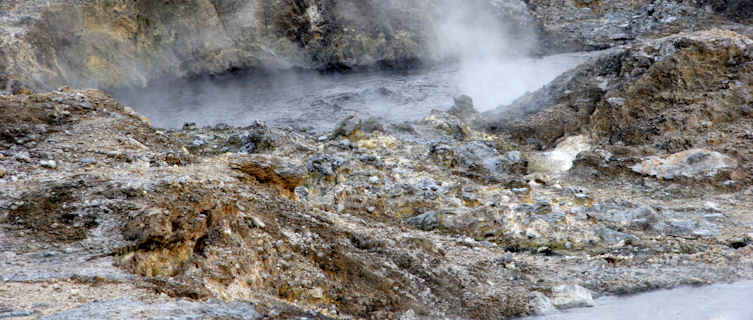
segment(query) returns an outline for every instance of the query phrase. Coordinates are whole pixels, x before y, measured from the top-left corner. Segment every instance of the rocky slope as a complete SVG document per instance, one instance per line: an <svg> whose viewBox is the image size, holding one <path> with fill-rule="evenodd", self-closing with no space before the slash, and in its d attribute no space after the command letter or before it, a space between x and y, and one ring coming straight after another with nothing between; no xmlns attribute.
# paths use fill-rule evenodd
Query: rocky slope
<svg viewBox="0 0 753 320"><path fill-rule="evenodd" d="M584 136L572 136L548 152L528 151L514 140L473 130L466 123L477 117L469 98L459 98L450 113L434 112L422 121L387 127L353 117L344 120L329 137L316 138L259 124L243 128L219 127L161 132L150 127L149 122L98 91L67 91L2 97L2 181L0 193L2 216L2 288L0 304L6 316L41 316L55 319L92 318L120 310L122 317L155 317L179 308L186 318L285 318L295 316L326 318L457 318L494 319L592 304L592 295L631 293L663 287L751 278L753 274L751 188L748 180L737 180L736 191L677 180L632 176L640 183L628 183L609 173L621 167L607 161L596 175L603 179L583 181L580 164L597 143ZM751 171L733 161L720 168L703 160L687 162L712 167L718 171L680 171L691 179L727 174L727 169Z"/></svg>
<svg viewBox="0 0 753 320"><path fill-rule="evenodd" d="M458 96L449 112L433 111L420 121L391 124L350 115L323 137L257 122L244 127L185 125L181 130L154 129L147 119L98 90L32 90L70 83L79 86L116 86L145 83L154 79L254 67L352 67L433 59L432 36L421 25L430 2L294 1L191 1L6 1L0 4L0 64L5 71L0 98L0 318L78 319L82 318L277 319L300 317L320 319L498 319L592 305L595 296L753 278L753 69L753 40L746 36L751 17L738 10L748 5L740 1L527 1L527 7L496 1L500 14L519 15L521 30L535 20L545 52L589 48L609 48L540 89L494 111L478 114L470 97ZM601 20L605 29L592 29Z"/></svg>

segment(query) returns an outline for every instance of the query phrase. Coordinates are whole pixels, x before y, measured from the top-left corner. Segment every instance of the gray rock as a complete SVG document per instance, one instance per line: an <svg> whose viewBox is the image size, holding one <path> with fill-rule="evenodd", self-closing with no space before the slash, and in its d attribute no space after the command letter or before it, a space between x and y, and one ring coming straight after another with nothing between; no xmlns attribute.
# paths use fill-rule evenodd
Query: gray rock
<svg viewBox="0 0 753 320"><path fill-rule="evenodd" d="M449 136L457 140L462 141L468 139L473 134L470 128L466 123L456 116L446 112L441 112L434 109L429 115L421 121L421 123L427 125L440 132L441 134Z"/></svg>
<svg viewBox="0 0 753 320"><path fill-rule="evenodd" d="M230 142L240 146L239 152L250 153L258 152L273 149L275 144L273 135L267 125L259 121L255 121L251 126L247 127L247 133L237 138L237 141L232 141Z"/></svg>
<svg viewBox="0 0 753 320"><path fill-rule="evenodd" d="M325 176L334 176L337 170L345 161L341 158L332 156L327 154L323 154L319 153L309 158L306 164L307 171L314 173L314 172L319 173Z"/></svg>
<svg viewBox="0 0 753 320"><path fill-rule="evenodd" d="M636 244L641 241L639 238L633 235L613 230L609 228L602 225L595 228L595 232L599 237L602 240L606 242L611 245L621 243L619 242L626 243Z"/></svg>
<svg viewBox="0 0 753 320"><path fill-rule="evenodd" d="M31 159L30 156L28 152L19 152L13 156L13 159L19 162L30 163L31 163Z"/></svg>
<svg viewBox="0 0 753 320"><path fill-rule="evenodd" d="M557 311L549 298L542 293L536 291L531 293L531 300L529 303L531 308L532 314L537 315L544 315L553 313Z"/></svg>
<svg viewBox="0 0 753 320"><path fill-rule="evenodd" d="M42 166L42 167L50 169L54 169L57 168L57 162L54 160L43 160L38 163Z"/></svg>
<svg viewBox="0 0 753 320"><path fill-rule="evenodd" d="M280 157L264 154L259 154L255 155L239 155L231 159L230 164L231 168L237 170L254 177L260 182L274 184L293 193L298 186L302 184L306 174L301 163L296 160L284 157Z"/></svg>
<svg viewBox="0 0 753 320"><path fill-rule="evenodd" d="M362 121L355 115L350 115L338 123L333 132L330 138L343 137L350 137L354 135L361 127Z"/></svg>
<svg viewBox="0 0 753 320"><path fill-rule="evenodd" d="M552 304L559 309L564 309L584 307L592 307L595 305L590 291L578 285L569 284L567 285L560 285L552 288L552 296L551 300Z"/></svg>
<svg viewBox="0 0 753 320"><path fill-rule="evenodd" d="M462 95L454 98L454 104L447 113L449 113L456 116L461 119L466 120L478 115L478 113L474 107L472 98L466 95Z"/></svg>
<svg viewBox="0 0 753 320"><path fill-rule="evenodd" d="M497 150L480 141L472 141L456 147L445 144L436 144L431 146L430 151L430 156L444 165L457 168L469 173L475 174L484 177L509 174L523 174L525 171L525 161L521 158L519 153L508 153L504 155L500 155Z"/></svg>
<svg viewBox="0 0 753 320"><path fill-rule="evenodd" d="M376 118L372 117L369 118L362 122L361 126L361 130L365 132L366 133L371 133L377 131L384 132L385 130L384 126L380 120Z"/></svg>
<svg viewBox="0 0 753 320"><path fill-rule="evenodd" d="M407 219L406 222L409 224L413 225L422 230L426 231L430 231L436 229L439 225L439 219L435 211L429 211L422 214Z"/></svg>
<svg viewBox="0 0 753 320"><path fill-rule="evenodd" d="M93 165L97 163L97 160L94 158L85 158L80 161L79 164L80 167L85 167L91 165Z"/></svg>
<svg viewBox="0 0 753 320"><path fill-rule="evenodd" d="M733 170L738 166L737 161L723 154L713 151L701 149L693 149L673 154L664 158L658 157L650 157L642 162L631 167L634 172L663 179L673 179L683 177L697 180L714 177L726 172Z"/></svg>

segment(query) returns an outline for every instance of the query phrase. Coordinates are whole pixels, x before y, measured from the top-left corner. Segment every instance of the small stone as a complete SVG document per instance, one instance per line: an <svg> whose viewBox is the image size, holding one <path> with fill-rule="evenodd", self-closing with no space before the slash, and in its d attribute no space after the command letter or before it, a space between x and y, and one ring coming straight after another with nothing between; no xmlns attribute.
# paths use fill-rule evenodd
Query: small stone
<svg viewBox="0 0 753 320"><path fill-rule="evenodd" d="M338 168L343 165L344 161L342 158L319 153L321 154L316 154L307 160L306 169L312 173L316 172L321 174L325 176L334 176L336 173Z"/></svg>
<svg viewBox="0 0 753 320"><path fill-rule="evenodd" d="M607 99L608 104L612 107L615 108L619 108L625 105L627 101L626 100L626 99L619 97L611 97Z"/></svg>
<svg viewBox="0 0 753 320"><path fill-rule="evenodd" d="M30 163L31 161L31 159L28 153L24 152L16 154L13 158L17 161L20 162Z"/></svg>
<svg viewBox="0 0 753 320"><path fill-rule="evenodd" d="M579 153L591 150L590 139L583 135L568 137L558 144L554 150L546 152L535 152L528 155L528 169L530 173L540 172L552 175L557 175L565 173L573 167L573 163Z"/></svg>
<svg viewBox="0 0 753 320"><path fill-rule="evenodd" d="M510 161L516 163L520 162L522 160L522 156L520 152L518 151L510 151L505 153L505 157Z"/></svg>
<svg viewBox="0 0 753 320"><path fill-rule="evenodd" d="M5 175L5 170L2 168L0 168L0 178L3 178Z"/></svg>
<svg viewBox="0 0 753 320"><path fill-rule="evenodd" d="M568 285L561 285L552 288L552 297L551 301L554 306L560 309L564 309L584 307L593 307L595 304L590 291L578 285L570 284Z"/></svg>
<svg viewBox="0 0 753 320"><path fill-rule="evenodd" d="M472 98L466 95L462 95L454 98L454 104L452 108L447 112L454 115L461 119L467 119L479 113L475 110Z"/></svg>
<svg viewBox="0 0 753 320"><path fill-rule="evenodd" d="M375 176L370 176L368 180L370 184L374 184L375 185L379 183L379 178Z"/></svg>
<svg viewBox="0 0 753 320"><path fill-rule="evenodd" d="M207 142L199 137L195 137L191 144L194 147L200 147L207 144Z"/></svg>
<svg viewBox="0 0 753 320"><path fill-rule="evenodd" d="M543 315L550 314L556 312L556 309L552 303L550 299L540 292L531 292L531 299L529 303L531 307L532 313L535 315Z"/></svg>
<svg viewBox="0 0 753 320"><path fill-rule="evenodd" d="M265 223L260 219L258 217L252 216L250 219L252 223L253 226L260 228L265 228Z"/></svg>
<svg viewBox="0 0 753 320"><path fill-rule="evenodd" d="M417 227L418 228L425 231L430 231L438 227L439 221L437 214L433 211L429 211L422 214L407 219L406 222Z"/></svg>
<svg viewBox="0 0 753 320"><path fill-rule="evenodd" d="M310 296L315 299L320 299L324 297L324 293L322 288L317 288L319 287L312 289L310 292Z"/></svg>
<svg viewBox="0 0 753 320"><path fill-rule="evenodd" d="M196 130L196 123L192 122L188 123L185 123L182 128L184 130Z"/></svg>
<svg viewBox="0 0 753 320"><path fill-rule="evenodd" d="M742 105L741 108L741 113L746 116L750 116L753 115L753 107L749 105Z"/></svg>
<svg viewBox="0 0 753 320"><path fill-rule="evenodd" d="M723 154L713 151L701 149L693 149L673 154L665 158L655 157L650 157L642 162L631 167L634 172L649 176L666 179L674 179L682 177L698 180L706 178L714 177L724 172L728 172L735 169L738 165L737 161Z"/></svg>
<svg viewBox="0 0 753 320"><path fill-rule="evenodd" d="M78 103L78 106L86 110L90 110L94 108L93 107L91 103L85 101L83 102Z"/></svg>
<svg viewBox="0 0 753 320"><path fill-rule="evenodd" d="M361 120L355 115L350 115L344 119L340 122L338 124L332 134L332 137L339 137L337 136L349 137L353 136L361 127Z"/></svg>
<svg viewBox="0 0 753 320"><path fill-rule="evenodd" d="M371 133L377 131L383 132L386 130L385 129L382 123L377 118L371 117L363 122L361 126L361 130L367 133Z"/></svg>
<svg viewBox="0 0 753 320"><path fill-rule="evenodd" d="M720 212L722 211L721 208L718 203L716 203L711 201L707 201L704 203L704 207L709 210L716 212Z"/></svg>
<svg viewBox="0 0 753 320"><path fill-rule="evenodd" d="M54 169L57 168L57 164L55 160L43 160L38 163L42 166L42 167L50 169Z"/></svg>
<svg viewBox="0 0 753 320"><path fill-rule="evenodd" d="M84 158L86 159L82 159L79 164L80 167L85 167L91 165L93 165L97 163L97 160L93 158Z"/></svg>

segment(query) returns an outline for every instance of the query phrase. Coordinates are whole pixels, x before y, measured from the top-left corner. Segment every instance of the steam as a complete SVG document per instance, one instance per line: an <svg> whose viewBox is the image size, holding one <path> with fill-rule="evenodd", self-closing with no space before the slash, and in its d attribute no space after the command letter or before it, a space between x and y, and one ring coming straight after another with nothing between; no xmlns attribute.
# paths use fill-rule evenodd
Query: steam
<svg viewBox="0 0 753 320"><path fill-rule="evenodd" d="M508 104L528 91L536 90L552 80L560 74L580 63L584 58L577 54L561 55L544 59L534 58L531 53L536 49L537 41L534 27L536 23L523 2L518 0L472 0L463 2L447 0L438 8L438 22L428 26L434 33L436 44L434 48L440 59L449 59L457 61L459 68L456 84L460 91L472 97L478 110L486 111Z"/></svg>
<svg viewBox="0 0 753 320"><path fill-rule="evenodd" d="M385 72L343 75L322 75L314 72L272 71L261 72L257 70L191 79L167 79L150 83L148 87L114 92L115 97L146 115L156 127L175 128L189 122L204 126L220 123L243 126L257 120L308 131L317 132L328 130L340 119L351 113L357 113L363 118L374 116L389 121L417 120L423 117L432 109L448 109L452 103L452 97L461 94L470 95L481 112L509 103L525 93L539 88L584 59L578 55L565 55L543 58L532 57L531 53L536 47L535 24L525 4L519 0L442 0L422 1L386 0L364 2L340 1L334 9L344 25L357 25L366 21L375 21L387 33L400 32L406 13L418 15L412 18L420 25L409 27L422 30L426 54L436 65L428 69L408 72ZM261 32L258 3L240 8L217 6L225 22L227 32L235 37L249 30ZM313 5L305 11L313 24L322 18L318 11L322 9ZM282 66L282 61L271 62L261 59L263 65ZM425 10L416 10L423 5Z"/></svg>

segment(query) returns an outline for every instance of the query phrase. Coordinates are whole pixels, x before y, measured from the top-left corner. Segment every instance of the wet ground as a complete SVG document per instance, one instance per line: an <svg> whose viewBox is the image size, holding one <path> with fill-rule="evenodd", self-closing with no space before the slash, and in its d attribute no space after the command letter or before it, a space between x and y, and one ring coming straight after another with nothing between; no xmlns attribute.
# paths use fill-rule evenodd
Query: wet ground
<svg viewBox="0 0 753 320"><path fill-rule="evenodd" d="M323 75L315 72L288 72L271 75L258 71L239 72L190 80L178 80L155 83L144 89L115 91L113 95L119 100L147 117L158 128L177 128L188 122L195 122L199 127L225 123L231 125L245 126L256 120L262 120L273 126L286 127L317 133L330 130L336 122L353 112L364 118L375 117L388 121L418 120L424 117L433 109L447 110L452 104L452 97L462 94L473 96L477 108L484 111L509 103L526 92L536 90L562 73L586 59L587 53L572 53L539 58L479 61L401 72L379 72Z"/></svg>
<svg viewBox="0 0 753 320"><path fill-rule="evenodd" d="M596 306L592 308L576 309L565 312L543 316L526 318L530 320L579 320L592 319L615 320L647 320L651 319L680 320L742 320L753 319L753 282L749 281L732 284L721 284L703 287L690 287L658 291L626 297L606 297L595 300Z"/></svg>

